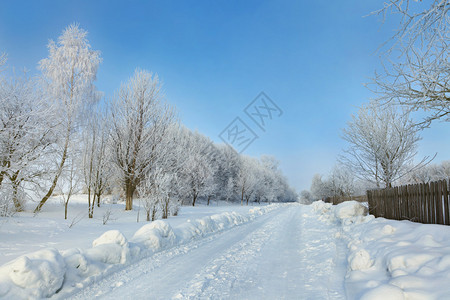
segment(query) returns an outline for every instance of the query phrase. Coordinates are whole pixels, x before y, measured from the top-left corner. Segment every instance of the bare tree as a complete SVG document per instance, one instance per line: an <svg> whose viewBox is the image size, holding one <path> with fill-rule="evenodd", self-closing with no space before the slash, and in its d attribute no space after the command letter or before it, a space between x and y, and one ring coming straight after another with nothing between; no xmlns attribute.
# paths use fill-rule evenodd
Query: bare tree
<svg viewBox="0 0 450 300"><path fill-rule="evenodd" d="M49 50L49 57L40 61L39 67L43 73L43 77L49 100L58 110L57 116L58 116L56 131L60 139L59 163L56 170L50 187L35 209L37 213L52 194L57 184L59 178L63 170L65 162L69 154L69 145L75 131L77 131L80 121L80 115L87 106L97 100L99 96L95 89L93 82L95 81L98 67L101 60L99 52L91 50L90 45L86 38L87 32L75 24L67 27L59 38L57 43L51 40L48 46Z"/></svg>
<svg viewBox="0 0 450 300"><path fill-rule="evenodd" d="M427 157L423 158L418 164L414 164L414 158L417 152L417 144L420 139L417 129L409 118L408 114L399 112L392 106L388 106L380 107L374 104L369 104L361 108L356 116L352 116L352 121L348 122L347 128L343 130L343 139L349 143L349 147L345 152L346 155L341 157L341 161L351 169L359 177L374 183L379 187L382 182L386 187L390 187L394 181L429 162Z"/></svg>
<svg viewBox="0 0 450 300"><path fill-rule="evenodd" d="M174 122L174 113L172 108L162 100L162 96L160 92L160 84L157 76L152 76L152 74L146 71L136 70L134 76L124 85L120 89L115 98L111 111L112 120L111 143L112 160L119 174L119 178L125 192L126 198L126 210L131 210L133 206L133 199L136 189L139 184L145 177L158 158L158 151L167 132L169 127Z"/></svg>
<svg viewBox="0 0 450 300"><path fill-rule="evenodd" d="M378 100L384 103L397 102L412 111L421 110L427 112L423 122L419 123L422 127L428 126L432 120L450 121L450 81L449 44L450 40L449 24L450 18L449 13L450 1L446 0L419 1L403 0L391 0L384 3L384 7L374 13L382 15L384 19L388 15L396 15L400 17L399 27L394 35L387 43L384 60L385 65L384 72L375 75L373 89L379 96Z"/></svg>

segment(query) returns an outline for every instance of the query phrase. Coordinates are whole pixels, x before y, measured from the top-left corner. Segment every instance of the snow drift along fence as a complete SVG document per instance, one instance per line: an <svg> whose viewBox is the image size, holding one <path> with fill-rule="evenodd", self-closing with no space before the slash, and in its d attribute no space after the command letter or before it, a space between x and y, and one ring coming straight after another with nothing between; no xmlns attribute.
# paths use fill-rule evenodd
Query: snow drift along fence
<svg viewBox="0 0 450 300"><path fill-rule="evenodd" d="M325 198L323 201L327 203L331 203L334 205L340 204L340 203L348 201L352 201L363 202L367 202L367 197L366 195L362 195L360 196L334 196Z"/></svg>
<svg viewBox="0 0 450 300"><path fill-rule="evenodd" d="M434 182L400 186L378 190L367 190L367 196L369 207L369 213L377 217L383 217L388 219L401 220L408 220L428 224L437 224L450 225L450 209L449 211L450 193L449 189L450 183L446 179Z"/></svg>

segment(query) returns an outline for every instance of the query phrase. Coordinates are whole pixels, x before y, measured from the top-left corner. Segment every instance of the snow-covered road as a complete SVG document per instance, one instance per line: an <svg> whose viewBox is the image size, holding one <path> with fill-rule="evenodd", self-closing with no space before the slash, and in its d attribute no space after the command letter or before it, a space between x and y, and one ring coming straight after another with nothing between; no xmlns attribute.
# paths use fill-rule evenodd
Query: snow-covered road
<svg viewBox="0 0 450 300"><path fill-rule="evenodd" d="M73 295L60 294L56 298L90 299L94 298L109 299L125 299L131 297L135 299L345 299L344 281L346 270L346 248L340 239L335 238L338 229L335 225L317 220L317 215L311 214L310 207L298 205L291 205L280 208L258 218L254 221L211 236L163 251L129 266L122 270L113 274Z"/></svg>

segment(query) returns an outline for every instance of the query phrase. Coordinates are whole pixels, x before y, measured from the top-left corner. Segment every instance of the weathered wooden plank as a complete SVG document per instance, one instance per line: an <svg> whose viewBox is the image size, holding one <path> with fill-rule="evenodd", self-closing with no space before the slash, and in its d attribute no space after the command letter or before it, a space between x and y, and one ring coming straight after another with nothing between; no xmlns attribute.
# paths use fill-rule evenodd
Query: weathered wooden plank
<svg viewBox="0 0 450 300"><path fill-rule="evenodd" d="M442 185L442 195L444 206L444 211L445 225L450 225L450 220L449 201L449 194L447 182L446 180L443 180Z"/></svg>
<svg viewBox="0 0 450 300"><path fill-rule="evenodd" d="M442 179L441 181L437 181L435 184L435 193L436 205L436 209L437 219L436 217L437 224L439 224L443 225L444 223L444 214L442 198Z"/></svg>
<svg viewBox="0 0 450 300"><path fill-rule="evenodd" d="M432 219L431 214L431 200L429 191L430 189L430 185L427 183L425 183L424 188L424 197L426 205L426 219L424 223L431 223Z"/></svg>

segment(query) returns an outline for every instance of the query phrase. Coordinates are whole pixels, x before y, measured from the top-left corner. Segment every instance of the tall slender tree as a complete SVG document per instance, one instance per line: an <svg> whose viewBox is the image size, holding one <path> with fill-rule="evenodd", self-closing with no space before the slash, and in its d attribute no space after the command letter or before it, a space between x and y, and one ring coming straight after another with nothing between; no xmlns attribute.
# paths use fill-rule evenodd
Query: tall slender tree
<svg viewBox="0 0 450 300"><path fill-rule="evenodd" d="M98 67L101 61L99 52L92 50L87 38L87 31L82 29L76 24L72 24L67 27L59 38L57 42L51 41L48 46L49 52L49 57L40 61L39 66L42 73L48 97L49 102L56 106L58 111L55 129L60 138L59 145L59 162L53 178L50 187L35 209L35 213L39 211L52 194L57 184L59 178L62 172L69 153L69 146L74 132L79 128L80 122L80 116L88 105L98 100L99 95L94 86Z"/></svg>

